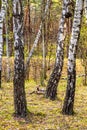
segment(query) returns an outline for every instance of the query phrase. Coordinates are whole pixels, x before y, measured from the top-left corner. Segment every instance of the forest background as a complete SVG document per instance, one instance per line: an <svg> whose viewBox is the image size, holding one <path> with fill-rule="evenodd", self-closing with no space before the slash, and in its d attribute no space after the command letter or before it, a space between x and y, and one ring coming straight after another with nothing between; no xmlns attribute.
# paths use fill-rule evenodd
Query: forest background
<svg viewBox="0 0 87 130"><path fill-rule="evenodd" d="M30 55L29 64L26 73L25 87L27 100L27 106L29 109L29 115L25 119L15 118L12 115L14 111L13 94L13 86L12 84L14 76L14 44L13 21L13 11L12 1L8 0L6 12L6 16L3 22L3 48L2 67L1 84L2 82L0 93L0 99L1 111L0 120L2 120L0 125L2 130L7 129L5 130L13 129L11 130L21 129L25 130L29 129L34 130L43 130L45 129L50 130L50 129L54 130L61 129L59 130L75 129L79 129L83 130L87 129L87 124L86 113L87 107L85 106L87 97L86 95L87 75L87 51L86 34L87 28L86 30L87 22L86 15L84 10L81 27L80 36L77 53L76 67L77 75L76 88L77 86L76 93L75 109L76 113L71 117L60 114L62 109L66 86L67 76L67 62L69 46L72 28L72 22L74 17L75 1L73 1L72 8L70 8L72 13L72 17L67 18L64 27L64 35L66 35L64 42L65 43L64 50L64 64L62 74L59 85L58 90L58 94L57 99L53 102L43 96L43 92L39 94L33 93L31 92L37 92L38 86L41 91L46 90L46 87L54 67L56 56L57 40L58 34L59 24L61 17L62 8L62 4L61 0L52 0L46 15L44 19L45 6L47 1L43 0L42 1L38 0L30 0L22 1L24 18L23 16L23 31L24 46L25 64L27 59ZM41 31L41 35L35 48L32 54L32 57L30 56L35 40L41 26L41 20L43 24Z"/></svg>

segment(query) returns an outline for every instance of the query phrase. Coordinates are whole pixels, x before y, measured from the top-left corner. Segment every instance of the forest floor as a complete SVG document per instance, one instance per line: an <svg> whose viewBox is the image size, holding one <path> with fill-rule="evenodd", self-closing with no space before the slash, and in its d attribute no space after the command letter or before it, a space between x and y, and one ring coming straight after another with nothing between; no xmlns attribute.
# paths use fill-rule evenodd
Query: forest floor
<svg viewBox="0 0 87 130"><path fill-rule="evenodd" d="M2 88L0 91L0 130L87 130L87 86L83 86L83 77L81 77L77 79L76 86L75 103L74 108L75 114L72 116L68 116L64 115L63 116L61 112L64 100L65 93L66 87L66 80L61 80L61 82L59 83L57 99L54 101L50 101L50 100L45 98L44 95L40 95L36 94L35 93L31 94L30 93L36 90L36 83L32 80L28 81L27 80L25 84L26 90L27 106L29 111L28 115L25 119L19 118L14 118L13 113L14 113L13 94L13 86L12 82L10 83L3 82L2 84ZM80 70L81 72L81 68L78 64L78 71Z"/></svg>

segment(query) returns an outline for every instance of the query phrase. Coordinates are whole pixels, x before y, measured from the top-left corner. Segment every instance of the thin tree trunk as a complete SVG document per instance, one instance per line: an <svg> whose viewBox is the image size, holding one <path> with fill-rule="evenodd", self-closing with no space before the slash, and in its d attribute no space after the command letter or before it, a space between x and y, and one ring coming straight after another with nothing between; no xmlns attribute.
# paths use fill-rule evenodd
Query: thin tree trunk
<svg viewBox="0 0 87 130"><path fill-rule="evenodd" d="M47 28L46 41L48 43L51 45L50 46L49 52L51 53L49 53L48 62L47 70L51 69L50 68L50 65L52 53L52 49L53 43L50 43L50 30L51 16L51 4L50 6L48 13L47 22L47 27L45 28ZM48 47L47 50L46 54L47 53L48 55ZM47 43L47 47L49 46L48 45ZM52 0L51 1L52 4Z"/></svg>
<svg viewBox="0 0 87 130"><path fill-rule="evenodd" d="M13 22L12 9L12 1L8 0L8 6L9 4L7 12L8 18L8 44L9 56L12 56L13 52L13 45L14 47L13 38Z"/></svg>
<svg viewBox="0 0 87 130"><path fill-rule="evenodd" d="M64 30L64 26L66 19L67 18L71 17L71 13L69 12L68 8L71 3L70 0L64 0L63 3L62 15L61 18L59 28L57 42L57 46L56 59L54 68L49 80L48 83L46 91L46 97L52 99L50 100L55 100L57 93L57 87L60 79L63 66L64 52L64 43L65 37L66 35Z"/></svg>
<svg viewBox="0 0 87 130"><path fill-rule="evenodd" d="M42 28L42 50L43 52L42 57L43 55L42 61L42 65L41 78L41 85L44 86L44 80L46 76L46 18L44 21L42 20L42 25L43 23ZM45 9L45 5L46 1L44 0L42 0L42 18L43 20L43 17Z"/></svg>
<svg viewBox="0 0 87 130"><path fill-rule="evenodd" d="M8 14L9 8L7 8L6 11L6 17L5 24L5 28L6 32L5 30L6 34L6 52L7 60L6 58L7 62L7 70L6 81L9 82L10 80L10 62L9 59L10 57L9 53L10 55L9 50L9 25L8 27L9 19L9 14L8 16L9 12ZM8 0L7 3L8 4L9 4Z"/></svg>
<svg viewBox="0 0 87 130"><path fill-rule="evenodd" d="M14 45L15 53L14 68L14 102L15 112L15 116L25 117L27 114L27 105L26 101L25 88L25 80L24 65L24 48L23 33L23 15L22 4L22 0L13 0L13 23L14 39Z"/></svg>
<svg viewBox="0 0 87 130"><path fill-rule="evenodd" d="M6 35L6 50L7 62L7 75L6 79L8 83L10 80L10 66L9 62L10 64L9 57L9 44L8 39L9 41L8 36L8 18L5 22Z"/></svg>
<svg viewBox="0 0 87 130"><path fill-rule="evenodd" d="M76 4L74 18L72 30L72 33L70 43L69 49L68 62L68 71L67 75L68 75L67 87L66 94L63 107L62 112L64 114L71 115L75 112L73 111L74 101L75 92L76 82L76 57L78 42L80 34L80 30L82 17L83 5L83 1L85 0L76 0Z"/></svg>
<svg viewBox="0 0 87 130"><path fill-rule="evenodd" d="M2 0L2 3L0 13L0 89L1 87L1 80L2 66L2 58L3 44L3 20L5 17L6 10L7 4L7 0Z"/></svg>
<svg viewBox="0 0 87 130"><path fill-rule="evenodd" d="M28 41L27 39L28 43L27 42L28 46L28 54L30 52L31 46L31 23L30 10L30 0L27 0L27 4L28 12L27 18L28 16L27 20L28 18L27 22L28 21L27 25L28 23L28 28L26 29L28 37L27 35L27 37ZM26 79L29 80L29 76L30 66L29 66L26 73Z"/></svg>
<svg viewBox="0 0 87 130"><path fill-rule="evenodd" d="M28 30L29 28L29 45L28 46L30 52L31 46L31 24L30 17L31 19L30 14L30 0L27 0L28 8L28 13L29 25Z"/></svg>
<svg viewBox="0 0 87 130"><path fill-rule="evenodd" d="M36 48L41 35L42 26L42 22L41 21L38 32L35 39L33 46L30 52L26 61L25 70L26 72L28 67L29 66L30 60L34 52L35 46ZM44 21L46 17L48 9L49 9L50 4L50 0L47 0L47 3L46 3L44 15L42 21Z"/></svg>

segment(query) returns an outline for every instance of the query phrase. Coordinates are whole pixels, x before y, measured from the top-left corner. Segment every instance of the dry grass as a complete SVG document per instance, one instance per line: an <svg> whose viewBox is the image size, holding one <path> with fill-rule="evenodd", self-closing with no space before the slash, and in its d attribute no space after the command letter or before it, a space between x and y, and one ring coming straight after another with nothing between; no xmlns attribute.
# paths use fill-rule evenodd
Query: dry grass
<svg viewBox="0 0 87 130"><path fill-rule="evenodd" d="M40 83L41 77L42 62L42 57L37 58L35 57L34 57L31 59L30 66L29 78L34 80L38 83ZM47 80L48 80L50 75L52 71L54 66L55 58L53 57L51 57L50 65L50 69L48 66L49 59L47 57L47 68L46 66L47 72ZM84 69L81 63L81 60L79 59L76 60L76 65L77 75L82 74L84 74ZM2 78L5 82L6 80L7 70L6 72L7 68L6 70L7 66L7 61L5 57L4 56L3 60L2 64L3 63L2 71L3 70L2 74ZM13 64L14 60L12 56L9 60L10 70L10 78L11 82L13 80L13 76L14 62ZM67 75L67 59L64 60L64 65L62 75L62 77L66 77Z"/></svg>

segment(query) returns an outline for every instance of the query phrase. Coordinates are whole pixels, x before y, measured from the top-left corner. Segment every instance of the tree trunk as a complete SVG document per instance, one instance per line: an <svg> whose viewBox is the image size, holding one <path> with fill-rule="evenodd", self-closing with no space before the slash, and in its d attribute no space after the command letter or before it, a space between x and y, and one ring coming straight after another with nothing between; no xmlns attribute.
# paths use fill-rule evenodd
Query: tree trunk
<svg viewBox="0 0 87 130"><path fill-rule="evenodd" d="M68 74L67 74L68 76L67 87L65 99L62 111L63 114L71 115L75 112L73 111L74 101L75 92L76 82L76 59L77 47L80 34L80 30L82 17L83 4L83 0L76 0L76 4L74 18L73 24L71 37L69 49L68 62Z"/></svg>
<svg viewBox="0 0 87 130"><path fill-rule="evenodd" d="M25 71L27 71L30 61L31 58L34 52L35 47L37 47L38 42L41 35L42 26L42 22L41 21L38 32L35 39L32 49L31 49L29 54L27 60L26 59ZM45 10L42 21L44 21L46 17L50 4L51 1L49 0L47 0L46 7L45 5Z"/></svg>
<svg viewBox="0 0 87 130"><path fill-rule="evenodd" d="M7 0L2 0L2 3L0 13L0 89L1 87L1 81L2 67L2 58L3 44L3 20L5 17L6 10L7 4Z"/></svg>
<svg viewBox="0 0 87 130"><path fill-rule="evenodd" d="M10 61L9 58L10 58L10 50L9 50L9 38L10 36L9 35L10 35L10 32L11 31L9 27L9 22L10 24L14 21L11 21L11 20L9 21L10 18L10 14L9 14L10 12L9 12L10 7L7 7L7 9L6 9L6 19L5 19L5 33L6 33L6 56L7 56L6 63L7 63L7 73L6 73L6 80L8 82L10 81ZM10 6L10 4L8 0L7 3ZM12 44L12 41L11 41L11 44ZM11 4L13 3L11 2ZM12 10L12 8L11 9ZM13 18L11 17L11 18ZM11 22L11 23L10 22Z"/></svg>
<svg viewBox="0 0 87 130"><path fill-rule="evenodd" d="M7 11L8 19L8 44L9 56L12 56L13 52L13 45L14 47L13 38L13 18L12 14L13 16L12 11L12 1L8 0L8 4L9 4Z"/></svg>
<svg viewBox="0 0 87 130"><path fill-rule="evenodd" d="M44 81L46 78L46 18L44 21L42 19L42 51L43 52L42 57L43 55L42 61L42 65L41 78L41 85L44 86ZM42 11L41 15L42 13L42 18L43 19L44 14L45 10L45 5L46 1L44 0L42 0L42 6L41 7Z"/></svg>
<svg viewBox="0 0 87 130"><path fill-rule="evenodd" d="M25 26L24 30L26 30L26 34L23 34L28 36L24 36L26 37L24 38L28 40L24 40L27 42L28 54L30 52L31 48L31 34L32 36L31 29L32 31L31 26L31 21L30 12L31 14L30 9L30 0L27 0L27 11L26 14L27 12L26 18L27 16L25 23L24 27ZM29 66L26 73L26 80L29 80L29 76L30 66Z"/></svg>
<svg viewBox="0 0 87 130"><path fill-rule="evenodd" d="M14 100L15 112L15 116L25 117L27 114L27 106L26 101L25 90L24 86L25 88L25 80L24 65L24 49L23 34L23 15L22 4L22 0L13 0L13 23L14 39L14 45L15 53L14 68Z"/></svg>
<svg viewBox="0 0 87 130"><path fill-rule="evenodd" d="M61 75L63 65L64 53L64 45L65 35L66 35L65 33L64 26L66 18L67 18L71 17L71 13L70 13L68 8L70 4L70 0L64 0L63 3L62 16L60 22L57 41L57 45L56 60L55 65L52 73L48 82L47 88L46 91L46 97L52 99L50 100L55 100L57 93L57 88Z"/></svg>
<svg viewBox="0 0 87 130"><path fill-rule="evenodd" d="M6 50L7 62L7 74L6 79L8 83L10 80L10 65L9 62L10 64L9 57L9 46L8 42L9 44L8 39L9 41L8 36L8 18L5 22L6 35Z"/></svg>

